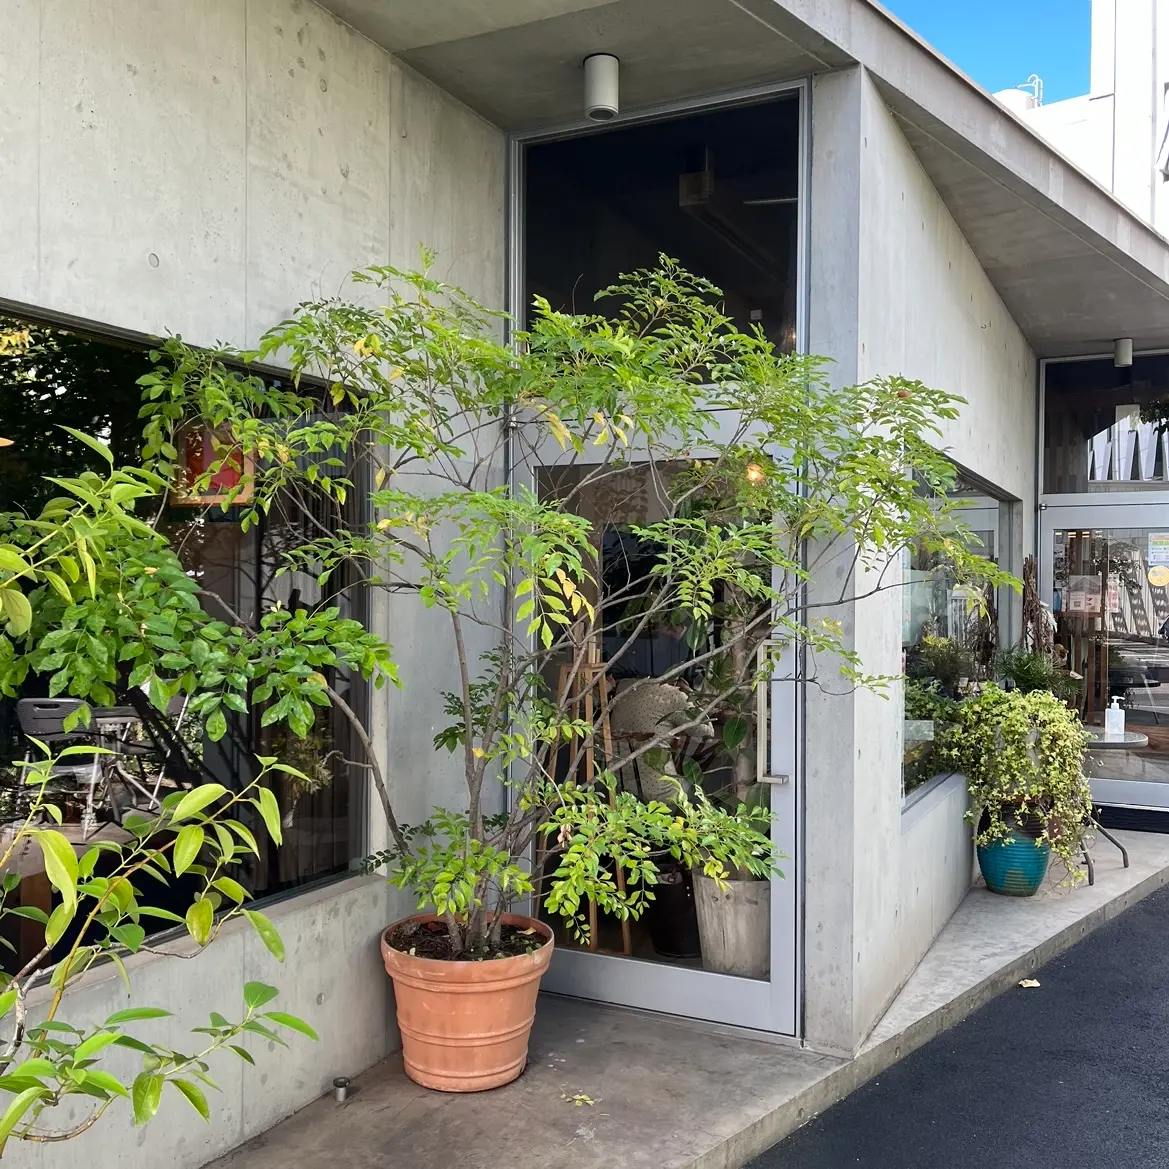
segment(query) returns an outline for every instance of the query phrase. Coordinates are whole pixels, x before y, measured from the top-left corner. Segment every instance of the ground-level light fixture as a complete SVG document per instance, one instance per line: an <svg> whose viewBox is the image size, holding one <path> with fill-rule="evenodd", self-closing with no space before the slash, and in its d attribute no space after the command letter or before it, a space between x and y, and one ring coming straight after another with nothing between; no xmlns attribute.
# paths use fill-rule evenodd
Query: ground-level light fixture
<svg viewBox="0 0 1169 1169"><path fill-rule="evenodd" d="M1123 368L1131 367L1133 363L1133 338L1117 338L1114 342L1114 367Z"/></svg>
<svg viewBox="0 0 1169 1169"><path fill-rule="evenodd" d="M619 78L620 66L619 59L611 54L597 53L584 59L584 109L586 117L591 121L604 122L613 119L619 111Z"/></svg>

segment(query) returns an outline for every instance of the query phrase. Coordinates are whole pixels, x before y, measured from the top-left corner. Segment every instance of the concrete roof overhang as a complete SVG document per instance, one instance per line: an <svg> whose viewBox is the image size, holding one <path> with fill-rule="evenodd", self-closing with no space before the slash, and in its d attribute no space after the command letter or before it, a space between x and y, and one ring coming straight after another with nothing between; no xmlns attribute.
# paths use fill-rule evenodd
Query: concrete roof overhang
<svg viewBox="0 0 1169 1169"><path fill-rule="evenodd" d="M1137 348L1169 347L1169 243L1032 132L1027 126L871 0L431 0L324 0L328 8L505 130L536 130L580 118L582 59L591 52L611 52L622 59L622 113L860 64L864 65L1011 313L1040 357L1104 351L1117 336L1132 336Z"/></svg>

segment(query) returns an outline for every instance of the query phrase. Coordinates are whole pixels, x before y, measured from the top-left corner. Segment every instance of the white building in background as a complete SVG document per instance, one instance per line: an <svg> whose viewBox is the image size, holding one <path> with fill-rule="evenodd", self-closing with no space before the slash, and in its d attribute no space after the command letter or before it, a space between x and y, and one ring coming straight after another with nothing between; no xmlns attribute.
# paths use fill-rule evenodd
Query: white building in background
<svg viewBox="0 0 1169 1169"><path fill-rule="evenodd" d="M1045 105L1042 100L1042 83L1031 82L995 95L1048 141L1164 235L1169 231L1169 0L1092 0L1090 93Z"/></svg>

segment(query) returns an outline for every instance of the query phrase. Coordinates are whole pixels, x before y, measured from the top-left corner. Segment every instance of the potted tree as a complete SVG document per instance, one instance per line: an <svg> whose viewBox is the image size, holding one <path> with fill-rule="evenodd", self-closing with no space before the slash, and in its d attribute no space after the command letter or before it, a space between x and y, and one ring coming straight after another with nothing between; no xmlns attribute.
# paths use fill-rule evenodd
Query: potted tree
<svg viewBox="0 0 1169 1169"><path fill-rule="evenodd" d="M1048 690L1006 691L987 683L977 697L959 705L944 751L951 764L966 776L973 806L967 816L977 825L976 847L980 868L989 890L1007 895L1031 896L1039 889L1054 852L1073 880L1081 879L1082 839L1093 813L1090 789L1081 766L1088 737L1074 712Z"/></svg>
<svg viewBox="0 0 1169 1169"><path fill-rule="evenodd" d="M927 440L958 410L959 398L898 377L845 388L830 385L820 360L778 353L760 331L742 332L720 307L718 290L664 258L657 270L634 273L606 292L609 316L565 314L537 299L530 329L499 343L497 316L428 273L379 268L356 274L384 303L378 308L331 299L305 303L251 354L206 354L169 341L151 378L153 455L164 460L178 429L200 418L246 470L226 496L249 524L305 495L364 500L345 524L322 530L306 518L303 539L284 549L284 570L323 578L346 565L368 587L412 597L440 617L457 665L445 703L450 722L435 741L458 759L467 799L410 827L399 822L388 777L360 718L334 685L306 678L309 699L329 702L353 724L392 842L367 862L416 896L420 912L387 928L381 948L395 986L407 1073L430 1087L471 1091L502 1084L522 1071L539 978L552 956L552 929L531 910L562 923L562 939L589 940L601 915L627 923L653 902L663 856L723 887L737 874L775 874L769 807L748 799L751 752L732 762L730 796L712 800L719 778L679 771L665 790L642 800L624 778L640 764L721 717L723 742L740 748L749 731L727 732L727 710L777 675L782 650L815 650L842 685L871 684L828 611L806 609L804 589L815 567L838 554L854 569L880 567L922 540L977 578L1008 579L972 552L945 496L954 468ZM613 734L615 704L652 687L685 684L693 699L684 713L640 735ZM345 659L373 679L409 686L389 647L373 638ZM277 357L291 367L295 386L272 389L246 373L248 362ZM289 729L303 735L312 723L304 716Z"/></svg>

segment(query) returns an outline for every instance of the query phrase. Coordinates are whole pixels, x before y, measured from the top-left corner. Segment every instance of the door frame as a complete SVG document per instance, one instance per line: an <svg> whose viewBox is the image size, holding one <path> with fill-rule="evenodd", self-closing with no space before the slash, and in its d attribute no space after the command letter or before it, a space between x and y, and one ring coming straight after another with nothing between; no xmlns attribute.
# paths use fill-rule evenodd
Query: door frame
<svg viewBox="0 0 1169 1169"><path fill-rule="evenodd" d="M780 863L784 878L771 882L771 977L765 982L632 958L558 949L542 984L546 991L767 1032L780 1042L800 1042L803 1034L804 920L804 692L798 677L803 657L776 669L786 679L772 681L767 692L771 718L770 779L773 843L785 859ZM520 319L524 296L524 157L529 145L749 105L792 94L798 99L797 191L796 352L808 353L808 286L810 227L811 83L807 77L784 82L757 86L623 113L601 126L582 119L538 130L510 133L507 138L505 308L512 319ZM509 461L507 475L513 485L535 486L535 468Z"/></svg>

